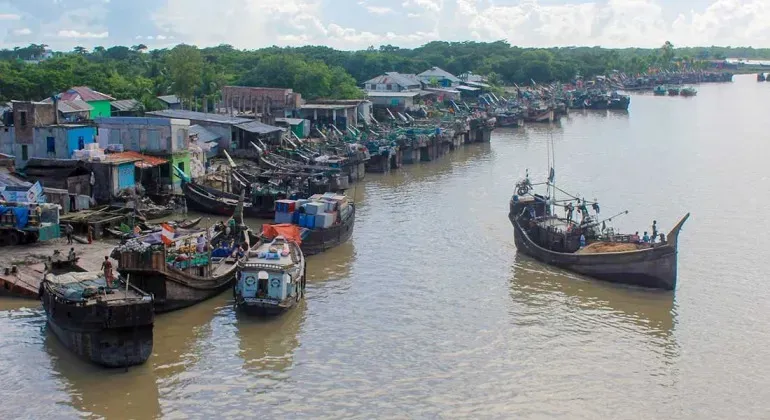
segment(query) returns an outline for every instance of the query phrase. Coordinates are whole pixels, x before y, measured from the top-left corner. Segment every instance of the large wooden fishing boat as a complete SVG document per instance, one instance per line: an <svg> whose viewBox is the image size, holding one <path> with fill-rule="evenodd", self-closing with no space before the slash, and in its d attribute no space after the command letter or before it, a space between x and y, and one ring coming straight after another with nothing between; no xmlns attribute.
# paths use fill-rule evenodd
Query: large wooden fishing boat
<svg viewBox="0 0 770 420"><path fill-rule="evenodd" d="M243 223L243 201L242 196L228 224L227 230L210 227L206 233L198 233L163 239L164 232L158 232L147 237L130 240L117 247L115 253L119 262L118 271L139 288L154 295L156 312L167 312L190 306L219 294L232 286L235 276L238 259L243 257L236 250L244 243L247 250L254 237ZM196 242L201 235L205 235L206 248L215 248L210 253L207 249L200 253L196 248Z"/></svg>
<svg viewBox="0 0 770 420"><path fill-rule="evenodd" d="M339 211L339 222L327 228L320 228L310 229L303 237L301 247L305 255L310 256L318 254L335 247L349 240L352 235L354 229L356 208L353 202L348 204L347 209Z"/></svg>
<svg viewBox="0 0 770 420"><path fill-rule="evenodd" d="M238 202L238 196L234 194L197 184L191 181L187 182L183 180L182 187L189 208L207 213L222 215L228 215L232 214L236 207ZM269 194L252 197L253 201L244 203L243 211L245 216L253 218L269 219L273 217L275 212L275 200L283 197Z"/></svg>
<svg viewBox="0 0 770 420"><path fill-rule="evenodd" d="M109 287L102 273L69 273L58 276L46 275L40 287L40 294L50 329L67 348L79 356L99 365L110 367L126 367L144 363L150 356L153 346L153 329L154 317L152 296L131 284L117 280Z"/></svg>
<svg viewBox="0 0 770 420"><path fill-rule="evenodd" d="M550 212L550 197L529 194L529 180L517 184L517 193L510 201L509 218L514 228L514 237L517 250L544 263L605 281L669 290L675 290L677 279L677 264L678 236L689 215L685 215L671 230L664 241L655 244L655 237L651 243L639 243L629 235L606 234L597 230L601 223L588 217L579 224L565 218L560 218ZM581 247L581 236L584 243Z"/></svg>
<svg viewBox="0 0 770 420"><path fill-rule="evenodd" d="M297 305L303 297L306 283L306 264L304 256L299 246L294 242L282 236L278 236L269 242L261 243L250 250L247 258L239 262L238 279L234 287L234 294L237 307L246 313L263 316L269 316L281 314Z"/></svg>

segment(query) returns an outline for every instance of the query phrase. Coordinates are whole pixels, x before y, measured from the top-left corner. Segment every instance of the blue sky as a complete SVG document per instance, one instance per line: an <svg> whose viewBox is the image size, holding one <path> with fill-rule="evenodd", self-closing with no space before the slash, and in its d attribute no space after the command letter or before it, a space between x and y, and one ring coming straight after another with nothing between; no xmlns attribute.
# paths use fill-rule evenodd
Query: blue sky
<svg viewBox="0 0 770 420"><path fill-rule="evenodd" d="M537 46L599 45L610 47L642 46L655 47L668 40L677 45L750 45L756 47L770 47L770 0L384 0L0 0L0 47L24 46L30 43L45 43L56 49L69 50L78 45L86 47L143 44L153 48L171 46L182 42L205 46L227 43L240 48L256 48L274 45L296 45L319 44L341 49L358 49L385 44L413 47L435 40L461 41L466 40L490 41L505 39L514 45Z"/></svg>

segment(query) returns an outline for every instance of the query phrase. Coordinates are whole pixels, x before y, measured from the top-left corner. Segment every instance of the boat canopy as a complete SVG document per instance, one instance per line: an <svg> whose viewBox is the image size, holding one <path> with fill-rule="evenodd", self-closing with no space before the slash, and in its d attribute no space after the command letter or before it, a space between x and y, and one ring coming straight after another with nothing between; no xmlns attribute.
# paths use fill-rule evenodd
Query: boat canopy
<svg viewBox="0 0 770 420"><path fill-rule="evenodd" d="M283 236L288 241L296 243L297 245L301 245L301 230L299 226L292 224L264 224L262 228L262 232L265 237L271 240L279 236Z"/></svg>

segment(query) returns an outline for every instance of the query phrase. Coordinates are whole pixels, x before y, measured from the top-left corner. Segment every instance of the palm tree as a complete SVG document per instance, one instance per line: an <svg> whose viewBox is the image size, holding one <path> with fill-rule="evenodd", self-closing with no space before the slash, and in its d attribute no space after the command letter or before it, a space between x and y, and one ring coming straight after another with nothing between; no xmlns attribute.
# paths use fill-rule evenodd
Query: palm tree
<svg viewBox="0 0 770 420"><path fill-rule="evenodd" d="M73 50L73 52L75 52L77 54L83 55L88 53L88 50L84 47L80 46L76 46Z"/></svg>

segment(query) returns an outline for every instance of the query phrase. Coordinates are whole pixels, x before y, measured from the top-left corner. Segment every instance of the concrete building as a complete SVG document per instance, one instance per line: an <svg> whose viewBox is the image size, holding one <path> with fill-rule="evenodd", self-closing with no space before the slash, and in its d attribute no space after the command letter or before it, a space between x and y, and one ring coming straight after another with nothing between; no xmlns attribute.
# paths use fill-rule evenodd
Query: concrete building
<svg viewBox="0 0 770 420"><path fill-rule="evenodd" d="M311 103L307 103L301 106L299 110L295 111L296 116L300 118L310 120L314 126L324 126L333 124L339 129L343 131L347 130L348 125L356 126L360 118L368 119L372 111L372 103L368 100L318 100Z"/></svg>
<svg viewBox="0 0 770 420"><path fill-rule="evenodd" d="M25 168L30 158L46 158L69 159L75 150L84 149L86 144L94 143L96 131L94 126L90 124L57 124L58 119L52 103L13 101L13 127L4 127L0 132L0 151L15 156L15 163L17 168Z"/></svg>
<svg viewBox="0 0 770 420"><path fill-rule="evenodd" d="M113 117L94 119L99 128L98 139L100 147L106 148L111 144L121 144L124 150L136 152L161 158L167 161L159 167L159 177L157 188L153 193L164 193L168 192L181 193L181 180L170 166L174 166L180 169L189 176L190 161L189 144L189 133L190 121L183 119L151 118L136 117Z"/></svg>
<svg viewBox="0 0 770 420"><path fill-rule="evenodd" d="M146 115L156 117L182 119L188 120L191 124L201 126L218 137L220 151L224 149L236 154L240 151L248 155L254 150L250 143L260 141L272 144L279 144L280 136L283 130L277 127L265 124L253 119L218 114L178 110L164 110L149 112Z"/></svg>
<svg viewBox="0 0 770 420"><path fill-rule="evenodd" d="M395 72L386 72L386 73L369 80L364 83L364 89L368 91L377 91L396 92L418 90L422 89L422 84L417 75L411 74L406 74Z"/></svg>
<svg viewBox="0 0 770 420"><path fill-rule="evenodd" d="M222 107L231 115L255 119L272 126L275 122L275 118L290 117L293 110L297 109L304 103L301 94L295 92L291 89L281 88L251 87L243 86L224 86L222 90Z"/></svg>

